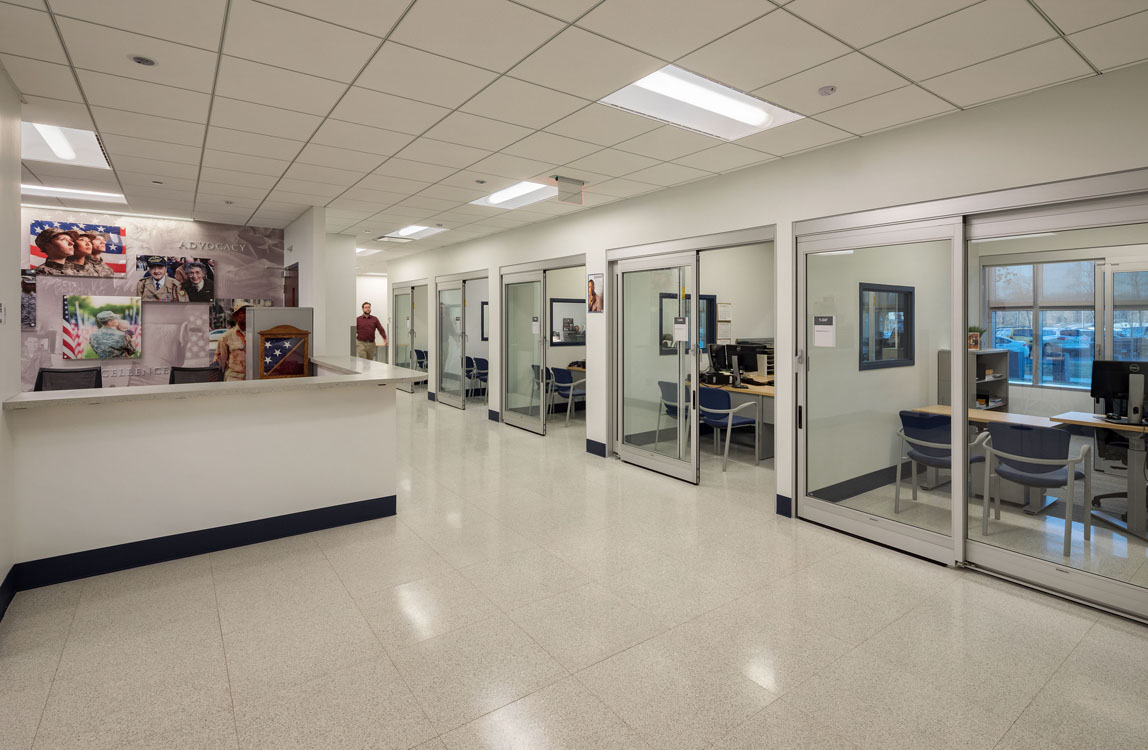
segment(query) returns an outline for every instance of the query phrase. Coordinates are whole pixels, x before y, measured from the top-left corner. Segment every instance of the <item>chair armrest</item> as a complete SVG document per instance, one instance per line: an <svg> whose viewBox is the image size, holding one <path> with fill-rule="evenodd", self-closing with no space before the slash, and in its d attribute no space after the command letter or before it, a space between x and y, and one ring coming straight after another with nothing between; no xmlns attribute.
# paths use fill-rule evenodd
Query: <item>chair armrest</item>
<svg viewBox="0 0 1148 750"><path fill-rule="evenodd" d="M570 387L575 387L584 386L586 382L586 378L582 378L582 379L574 381L568 385L572 386Z"/></svg>
<svg viewBox="0 0 1148 750"><path fill-rule="evenodd" d="M941 444L924 441L908 437L904 433L904 429L903 428L897 431L897 436L914 446L948 450L951 452L952 445L948 443Z"/></svg>
<svg viewBox="0 0 1148 750"><path fill-rule="evenodd" d="M1062 459L1042 459L1016 455L1003 452L992 447L990 443L985 443L986 457L993 456L1003 457L1012 460L1020 462L1038 465L1059 466L1071 466L1081 462L1089 453L1088 446L1082 446L1082 450L1079 456Z"/></svg>

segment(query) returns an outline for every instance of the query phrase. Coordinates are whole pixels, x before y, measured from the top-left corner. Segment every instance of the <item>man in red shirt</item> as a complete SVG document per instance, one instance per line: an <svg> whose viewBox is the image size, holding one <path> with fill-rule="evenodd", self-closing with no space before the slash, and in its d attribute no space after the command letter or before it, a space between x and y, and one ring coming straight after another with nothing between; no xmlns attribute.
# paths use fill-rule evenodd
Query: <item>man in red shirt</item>
<svg viewBox="0 0 1148 750"><path fill-rule="evenodd" d="M371 306L370 302L363 302L362 307L363 314L356 318L356 343L357 347L356 356L360 358L364 358L374 361L376 356L375 330L381 334L384 347L387 343L387 335L379 320L371 314Z"/></svg>

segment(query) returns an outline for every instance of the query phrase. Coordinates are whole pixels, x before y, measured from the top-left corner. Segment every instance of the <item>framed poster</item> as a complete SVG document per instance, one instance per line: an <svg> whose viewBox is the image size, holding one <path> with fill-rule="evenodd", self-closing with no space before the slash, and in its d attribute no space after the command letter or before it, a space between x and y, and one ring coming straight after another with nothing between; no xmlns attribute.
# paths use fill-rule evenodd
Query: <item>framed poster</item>
<svg viewBox="0 0 1148 750"><path fill-rule="evenodd" d="M309 340L310 332L290 325L281 325L259 332L259 345L262 356L262 365L260 369L260 379L306 377L308 373L309 351Z"/></svg>
<svg viewBox="0 0 1148 750"><path fill-rule="evenodd" d="M592 313L602 313L604 309L604 275L600 273L596 274L588 274L587 301L587 312Z"/></svg>

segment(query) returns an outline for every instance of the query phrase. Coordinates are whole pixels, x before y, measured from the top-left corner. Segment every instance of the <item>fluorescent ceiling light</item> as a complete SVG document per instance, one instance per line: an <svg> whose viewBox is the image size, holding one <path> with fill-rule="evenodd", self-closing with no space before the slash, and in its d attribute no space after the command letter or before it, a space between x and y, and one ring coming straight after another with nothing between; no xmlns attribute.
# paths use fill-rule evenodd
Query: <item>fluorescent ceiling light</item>
<svg viewBox="0 0 1148 750"><path fill-rule="evenodd" d="M50 187L46 186L21 184L21 194L44 197L69 198L101 202L122 203L128 203L121 193L104 192L84 190Z"/></svg>
<svg viewBox="0 0 1148 750"><path fill-rule="evenodd" d="M471 202L472 205L477 205L511 210L556 196L559 192L557 186L525 181L496 192L488 196Z"/></svg>
<svg viewBox="0 0 1148 750"><path fill-rule="evenodd" d="M21 131L21 156L22 160L64 164L72 166L105 169L110 169L99 142L94 132L39 123L22 122Z"/></svg>
<svg viewBox="0 0 1148 750"><path fill-rule="evenodd" d="M802 119L799 115L677 67L669 65L602 99L602 103L730 141Z"/></svg>
<svg viewBox="0 0 1148 750"><path fill-rule="evenodd" d="M381 252L381 249L356 248L356 254L363 256L367 256Z"/></svg>
<svg viewBox="0 0 1148 750"><path fill-rule="evenodd" d="M413 241L434 235L448 230L442 227L429 227L418 225L411 225L387 234L377 239L388 241Z"/></svg>
<svg viewBox="0 0 1148 750"><path fill-rule="evenodd" d="M193 218L133 213L123 213L118 211L111 215L118 217L129 217L172 220L190 222L194 222ZM66 211L88 213L93 213L92 208L80 208L51 205L20 203L21 207L25 208L48 209L62 211Z"/></svg>

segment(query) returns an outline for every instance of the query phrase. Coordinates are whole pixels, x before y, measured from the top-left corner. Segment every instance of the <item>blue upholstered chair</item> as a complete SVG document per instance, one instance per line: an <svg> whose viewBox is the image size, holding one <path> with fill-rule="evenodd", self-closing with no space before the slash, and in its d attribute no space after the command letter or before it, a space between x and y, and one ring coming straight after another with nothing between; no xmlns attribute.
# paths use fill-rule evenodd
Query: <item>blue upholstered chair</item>
<svg viewBox="0 0 1148 750"><path fill-rule="evenodd" d="M754 462L756 466L759 462L759 449L760 417L758 401L746 402L734 407L729 392L721 389L702 386L699 390L699 415L701 422L714 429L715 443L715 452L719 447L721 430L725 430L725 445L722 461L722 472L726 471L731 434L733 429L744 427L752 427L754 431ZM748 409L753 411L753 417L738 416L737 413Z"/></svg>
<svg viewBox="0 0 1148 750"><path fill-rule="evenodd" d="M415 368L422 371L427 371L428 367L428 355L426 350L414 349L415 361Z"/></svg>
<svg viewBox="0 0 1148 750"><path fill-rule="evenodd" d="M532 411L535 395L540 393L540 404L544 404L546 409L550 409L550 397L553 377L550 368L546 368L544 375L541 366L537 364L532 364L533 378L530 406Z"/></svg>
<svg viewBox="0 0 1148 750"><path fill-rule="evenodd" d="M574 408L575 401L580 397L584 402L586 393L584 387L586 382L585 378L575 380L571 371L565 368L549 368L552 380L550 394L551 403L556 396L567 399L566 425L568 426L570 418Z"/></svg>
<svg viewBox="0 0 1148 750"><path fill-rule="evenodd" d="M1079 454L1073 458L1069 456L1071 435L1068 431L1056 428L998 423L990 423L988 427L990 438L986 445L985 490L986 494L982 517L982 534L988 535L989 503L996 496L995 518L1000 519L1000 496L997 487L1000 477L1025 487L1026 498L1032 488L1043 490L1065 487L1065 532L1063 546L1063 556L1070 557L1075 495L1075 481L1084 480L1084 539L1091 539L1091 476L1090 445L1083 445Z"/></svg>
<svg viewBox="0 0 1148 750"><path fill-rule="evenodd" d="M489 366L488 359L479 357L474 357L474 376L482 385L484 397L484 403L489 403Z"/></svg>
<svg viewBox="0 0 1148 750"><path fill-rule="evenodd" d="M661 426L663 417L667 417L676 422L680 418L679 401L684 404L685 418L689 418L689 411L690 393L688 387L684 387L680 399L676 391L674 383L666 381L658 381L660 395L657 424L655 436L655 451L661 440Z"/></svg>
<svg viewBox="0 0 1148 750"><path fill-rule="evenodd" d="M918 464L925 467L948 470L952 470L951 417L946 415L906 410L899 413L902 427L897 434L900 439L900 447L896 469L894 512L900 513L901 484L904 463L909 460L910 466L913 502L917 502L919 487ZM970 481L966 483L967 492L971 494L971 467L986 460L983 455L973 455L970 450L967 475ZM988 438L987 433L982 433L970 447L984 444Z"/></svg>

